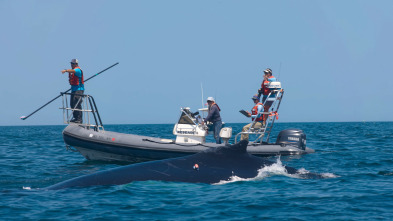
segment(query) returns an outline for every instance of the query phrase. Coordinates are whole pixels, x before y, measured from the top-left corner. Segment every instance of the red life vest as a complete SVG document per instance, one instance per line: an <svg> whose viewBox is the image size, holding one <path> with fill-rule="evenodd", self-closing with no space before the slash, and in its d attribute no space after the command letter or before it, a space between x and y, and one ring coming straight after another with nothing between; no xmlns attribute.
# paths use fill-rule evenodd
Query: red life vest
<svg viewBox="0 0 393 221"><path fill-rule="evenodd" d="M81 70L82 76L81 74L81 79L74 74L76 73L69 73L69 81L70 85L77 85L82 84L82 85L84 84L84 80L83 73L82 69L78 66L79 67L75 67L74 69L78 69L77 68Z"/></svg>
<svg viewBox="0 0 393 221"><path fill-rule="evenodd" d="M215 105L216 105L219 111L221 111L219 107L216 103L213 103L212 106Z"/></svg>
<svg viewBox="0 0 393 221"><path fill-rule="evenodd" d="M271 90L267 87L270 82L268 80L264 80L261 85L262 90L262 94L265 95L269 95L270 91ZM270 76L269 79L272 78L274 78L274 76Z"/></svg>
<svg viewBox="0 0 393 221"><path fill-rule="evenodd" d="M258 113L258 106L261 105L263 106L263 104L259 102L252 108L252 115L257 115ZM258 122L263 121L263 114L262 114L257 118L252 121L256 121Z"/></svg>

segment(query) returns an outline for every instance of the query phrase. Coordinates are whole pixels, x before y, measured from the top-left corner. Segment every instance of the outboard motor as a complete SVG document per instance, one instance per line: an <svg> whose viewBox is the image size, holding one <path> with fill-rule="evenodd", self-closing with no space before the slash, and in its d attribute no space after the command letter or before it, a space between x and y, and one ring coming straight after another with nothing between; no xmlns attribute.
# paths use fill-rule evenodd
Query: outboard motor
<svg viewBox="0 0 393 221"><path fill-rule="evenodd" d="M282 130L279 134L276 141L276 144L283 146L288 146L286 145L293 146L294 146L302 150L305 150L306 146L306 136L302 130L300 129L285 129L287 130Z"/></svg>

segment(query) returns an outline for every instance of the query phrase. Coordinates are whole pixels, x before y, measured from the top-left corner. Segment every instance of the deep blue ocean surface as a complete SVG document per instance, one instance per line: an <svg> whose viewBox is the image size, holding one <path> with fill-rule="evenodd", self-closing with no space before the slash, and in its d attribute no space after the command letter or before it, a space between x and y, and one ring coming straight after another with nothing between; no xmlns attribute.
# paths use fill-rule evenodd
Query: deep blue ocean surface
<svg viewBox="0 0 393 221"><path fill-rule="evenodd" d="M264 219L273 220L393 220L393 122L352 122L350 123L277 123L274 128L273 141L280 130L291 128L303 129L307 136L307 146L316 150L316 153L301 156L287 157L269 157L271 161L281 162L285 165L327 175L326 179L300 179L272 170L269 175L246 181L239 181L216 185L160 182L156 181L138 182L116 186L103 186L52 191L44 191L43 188L68 179L102 170L122 166L119 164L85 160L79 153L67 151L61 133L65 126L4 126L0 128L0 220L260 220ZM113 131L166 138L175 138L172 134L173 125L107 125L104 129ZM239 132L243 124L226 124L233 128L234 133Z"/></svg>

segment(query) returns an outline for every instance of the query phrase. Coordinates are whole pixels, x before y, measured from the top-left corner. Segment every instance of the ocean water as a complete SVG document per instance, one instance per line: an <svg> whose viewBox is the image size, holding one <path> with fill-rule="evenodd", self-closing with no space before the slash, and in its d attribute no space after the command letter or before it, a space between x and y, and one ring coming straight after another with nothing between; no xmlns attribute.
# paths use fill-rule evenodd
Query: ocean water
<svg viewBox="0 0 393 221"><path fill-rule="evenodd" d="M307 136L307 146L315 149L316 153L300 156L269 157L275 164L253 179L244 180L238 179L214 185L150 181L114 186L101 186L53 191L41 190L43 188L74 177L124 165L126 163L110 163L86 160L79 153L66 150L61 133L65 126L0 126L0 220L230 220L393 220L393 122L350 122L348 123L277 123L272 134L273 141L280 130L291 128L302 128ZM173 138L172 131L173 125L163 124L161 125L106 125L106 130L167 138ZM286 174L281 165L290 166L325 175L326 179L302 179ZM226 124L232 127L234 132L239 132L243 124Z"/></svg>

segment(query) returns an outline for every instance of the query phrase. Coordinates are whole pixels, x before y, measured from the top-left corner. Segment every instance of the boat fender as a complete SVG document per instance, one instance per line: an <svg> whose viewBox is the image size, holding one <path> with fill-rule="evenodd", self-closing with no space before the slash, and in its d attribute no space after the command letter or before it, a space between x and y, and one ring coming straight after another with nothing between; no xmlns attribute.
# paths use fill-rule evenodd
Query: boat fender
<svg viewBox="0 0 393 221"><path fill-rule="evenodd" d="M172 140L166 139L162 139L160 140L165 142L159 142L148 139L142 139L142 141L153 142L153 143L162 144L174 144L176 143Z"/></svg>
<svg viewBox="0 0 393 221"><path fill-rule="evenodd" d="M194 164L193 169L199 171L199 165L198 164Z"/></svg>

